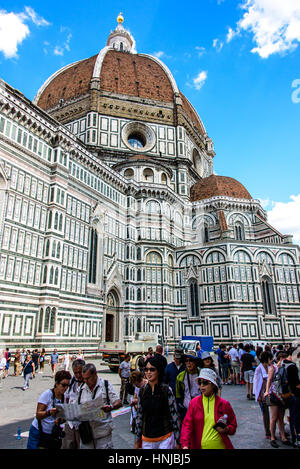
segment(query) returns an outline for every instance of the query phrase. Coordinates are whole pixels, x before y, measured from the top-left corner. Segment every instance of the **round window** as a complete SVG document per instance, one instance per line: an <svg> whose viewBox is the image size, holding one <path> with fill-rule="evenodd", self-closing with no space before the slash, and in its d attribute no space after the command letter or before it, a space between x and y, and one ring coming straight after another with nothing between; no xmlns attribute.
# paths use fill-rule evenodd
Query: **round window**
<svg viewBox="0 0 300 469"><path fill-rule="evenodd" d="M129 179L133 178L134 174L134 171L130 168L128 169L126 169L124 173L124 177L128 179Z"/></svg>
<svg viewBox="0 0 300 469"><path fill-rule="evenodd" d="M146 144L146 141L143 135L139 133L135 132L134 132L129 135L128 140L129 145L136 149L144 148Z"/></svg>
<svg viewBox="0 0 300 469"><path fill-rule="evenodd" d="M154 147L156 140L155 134L152 128L140 122L131 122L126 124L125 124L122 130L122 139L125 145L131 150L142 152L150 151Z"/></svg>

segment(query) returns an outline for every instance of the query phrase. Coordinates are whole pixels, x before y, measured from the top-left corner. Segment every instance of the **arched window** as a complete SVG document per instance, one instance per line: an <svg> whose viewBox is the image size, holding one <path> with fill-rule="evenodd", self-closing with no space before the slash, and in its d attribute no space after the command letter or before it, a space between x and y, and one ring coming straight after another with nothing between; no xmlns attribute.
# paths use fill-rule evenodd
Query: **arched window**
<svg viewBox="0 0 300 469"><path fill-rule="evenodd" d="M48 239L46 243L45 253L45 257L48 257L49 256L50 244L50 240Z"/></svg>
<svg viewBox="0 0 300 469"><path fill-rule="evenodd" d="M200 266L201 264L200 260L196 256L192 255L187 255L189 256L185 256L180 262L180 267L188 267L192 265L193 266Z"/></svg>
<svg viewBox="0 0 300 469"><path fill-rule="evenodd" d="M146 169L145 169L143 173L144 179L146 182L150 182L150 183L154 182L154 174L152 169L148 168Z"/></svg>
<svg viewBox="0 0 300 469"><path fill-rule="evenodd" d="M44 327L44 331L45 333L49 332L49 327L50 315L51 311L49 306L48 308L47 306L45 314Z"/></svg>
<svg viewBox="0 0 300 469"><path fill-rule="evenodd" d="M127 286L126 291L126 300L129 300L129 289ZM126 335L128 335L127 333Z"/></svg>
<svg viewBox="0 0 300 469"><path fill-rule="evenodd" d="M139 268L137 271L137 281L141 281L141 271Z"/></svg>
<svg viewBox="0 0 300 469"><path fill-rule="evenodd" d="M54 270L54 269L52 266L50 270L49 283L52 284L53 284Z"/></svg>
<svg viewBox="0 0 300 469"><path fill-rule="evenodd" d="M146 207L146 212L152 214L160 214L161 212L161 208L159 202L152 200L151 200L147 202Z"/></svg>
<svg viewBox="0 0 300 469"><path fill-rule="evenodd" d="M137 320L137 328L136 330L137 332L141 332L142 330L141 320L139 317Z"/></svg>
<svg viewBox="0 0 300 469"><path fill-rule="evenodd" d="M55 332L56 316L56 308L52 308L51 313L50 320L49 331L50 333L54 333Z"/></svg>
<svg viewBox="0 0 300 469"><path fill-rule="evenodd" d="M167 177L165 173L162 173L161 178L161 183L163 184L167 184Z"/></svg>
<svg viewBox="0 0 300 469"><path fill-rule="evenodd" d="M129 269L130 268L126 267L125 272L125 279L128 280L129 280Z"/></svg>
<svg viewBox="0 0 300 469"><path fill-rule="evenodd" d="M89 263L89 283L95 284L96 282L97 266L97 258L98 238L97 232L95 229L91 229L90 232L90 242Z"/></svg>
<svg viewBox="0 0 300 469"><path fill-rule="evenodd" d="M48 270L46 265L44 268L43 279L43 283L46 283L47 281L47 272Z"/></svg>
<svg viewBox="0 0 300 469"><path fill-rule="evenodd" d="M61 214L59 218L59 231L62 231L63 225L63 215Z"/></svg>
<svg viewBox="0 0 300 469"><path fill-rule="evenodd" d="M58 285L58 276L59 272L57 267L55 270L54 283L56 285Z"/></svg>
<svg viewBox="0 0 300 469"><path fill-rule="evenodd" d="M127 317L125 320L125 335L128 336L129 334L129 320Z"/></svg>
<svg viewBox="0 0 300 469"><path fill-rule="evenodd" d="M201 175L202 175L202 165L201 158L197 149L194 149L192 154L193 162L194 167L197 172Z"/></svg>
<svg viewBox="0 0 300 469"><path fill-rule="evenodd" d="M137 260L141 260L141 249L142 248L138 247L136 253L137 251Z"/></svg>
<svg viewBox="0 0 300 469"><path fill-rule="evenodd" d="M199 303L198 286L196 280L192 280L190 284L190 298L191 312L191 316L194 317L199 316Z"/></svg>
<svg viewBox="0 0 300 469"><path fill-rule="evenodd" d="M139 287L137 290L137 301L141 301L141 290Z"/></svg>
<svg viewBox="0 0 300 469"><path fill-rule="evenodd" d="M59 241L57 245L56 257L59 258L60 256L61 247L61 243Z"/></svg>
<svg viewBox="0 0 300 469"><path fill-rule="evenodd" d="M38 333L41 333L42 332L43 320L44 312L43 308L40 309L39 320L38 329Z"/></svg>
<svg viewBox="0 0 300 469"><path fill-rule="evenodd" d="M162 263L162 259L161 255L156 252L151 252L147 254L146 262L150 264L157 264L161 265Z"/></svg>
<svg viewBox="0 0 300 469"><path fill-rule="evenodd" d="M209 230L207 226L204 226L204 242L207 243L210 241Z"/></svg>
<svg viewBox="0 0 300 469"><path fill-rule="evenodd" d="M245 240L245 236L244 227L242 223L236 223L235 226L235 239L238 240Z"/></svg>
<svg viewBox="0 0 300 469"><path fill-rule="evenodd" d="M264 311L266 315L275 314L276 314L276 310L274 294L274 287L271 278L265 275L264 277L263 275L261 282L262 296Z"/></svg>
<svg viewBox="0 0 300 469"><path fill-rule="evenodd" d="M54 224L54 229L57 230L58 228L58 212L55 213Z"/></svg>
<svg viewBox="0 0 300 469"><path fill-rule="evenodd" d="M120 51L123 51L124 49L122 41L120 44Z"/></svg>
<svg viewBox="0 0 300 469"><path fill-rule="evenodd" d="M52 211L50 211L48 217L48 229L50 229L52 225Z"/></svg>
<svg viewBox="0 0 300 469"><path fill-rule="evenodd" d="M57 242L53 241L52 248L52 257L55 257L56 251L56 243Z"/></svg>

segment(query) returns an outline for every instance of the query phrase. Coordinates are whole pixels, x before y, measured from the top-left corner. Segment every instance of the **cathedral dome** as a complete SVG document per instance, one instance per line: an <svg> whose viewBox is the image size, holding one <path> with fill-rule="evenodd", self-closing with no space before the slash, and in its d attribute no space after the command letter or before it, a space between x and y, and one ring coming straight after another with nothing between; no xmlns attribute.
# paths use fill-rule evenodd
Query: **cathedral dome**
<svg viewBox="0 0 300 469"><path fill-rule="evenodd" d="M247 190L240 182L233 178L229 177L214 175L204 178L192 186L190 190L190 197L191 201L196 201L206 199L217 196L224 196L239 199L253 199Z"/></svg>
<svg viewBox="0 0 300 469"><path fill-rule="evenodd" d="M203 136L207 136L205 128L199 116L189 101L179 90L172 74L166 65L156 57L150 55L137 53L135 49L135 42L130 32L122 26L123 19L120 13L118 20L118 27L110 33L106 46L99 53L91 57L66 66L56 72L44 82L34 99L34 103L47 112L54 113L54 117L58 118L54 112L58 109L90 97L90 105L86 104L82 107L88 111L95 110L92 94L93 90L97 90L100 98L108 95L137 98L148 104L152 102L157 103L165 107L166 111L162 111L157 114L157 119L168 118L170 124L175 118L175 103L180 104L185 114L197 131Z"/></svg>

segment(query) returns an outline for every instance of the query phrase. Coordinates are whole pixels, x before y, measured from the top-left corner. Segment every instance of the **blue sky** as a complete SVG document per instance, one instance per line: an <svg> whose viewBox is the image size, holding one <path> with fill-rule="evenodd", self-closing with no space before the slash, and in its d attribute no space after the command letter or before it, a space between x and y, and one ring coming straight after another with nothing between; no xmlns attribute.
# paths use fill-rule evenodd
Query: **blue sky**
<svg viewBox="0 0 300 469"><path fill-rule="evenodd" d="M234 177L243 183L254 198L260 198L268 211L270 222L285 233L294 233L296 241L300 242L299 128L300 118L300 1L294 0L188 0L184 2L164 0L145 2L134 0L108 2L99 0L86 2L84 7L80 1L65 2L28 0L28 2L16 1L0 4L0 76L31 100L43 82L53 73L64 65L94 55L105 46L110 31L115 28L117 15L122 10L125 20L124 25L135 37L137 52L156 55L167 64L174 76L180 89L193 104L203 121L209 135L214 140L216 155L213 165L217 174Z"/></svg>

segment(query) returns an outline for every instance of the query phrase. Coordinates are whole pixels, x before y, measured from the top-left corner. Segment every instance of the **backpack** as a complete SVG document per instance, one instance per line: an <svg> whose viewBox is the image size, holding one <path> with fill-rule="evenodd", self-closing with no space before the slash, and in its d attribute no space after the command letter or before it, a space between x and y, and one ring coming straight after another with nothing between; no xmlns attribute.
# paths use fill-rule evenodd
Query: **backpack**
<svg viewBox="0 0 300 469"><path fill-rule="evenodd" d="M282 402L285 398L286 399L292 395L290 385L289 387L288 379L287 370L290 365L294 365L291 363L286 364L282 363L275 374L274 373L273 383L273 387L274 391L273 392L277 398L279 398Z"/></svg>

